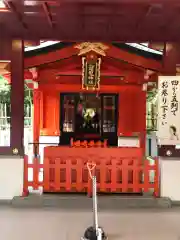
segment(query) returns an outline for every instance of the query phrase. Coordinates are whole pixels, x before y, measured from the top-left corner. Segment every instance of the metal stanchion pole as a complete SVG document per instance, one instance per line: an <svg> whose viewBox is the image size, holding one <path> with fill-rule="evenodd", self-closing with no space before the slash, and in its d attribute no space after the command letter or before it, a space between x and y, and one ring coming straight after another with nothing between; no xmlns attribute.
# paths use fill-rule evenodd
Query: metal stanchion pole
<svg viewBox="0 0 180 240"><path fill-rule="evenodd" d="M95 168L95 164L91 164L91 168L87 163L87 167L89 172L90 177L92 180L92 190L93 210L93 226L87 228L85 231L83 240L87 239L90 240L104 240L108 237L106 237L104 232L103 229L98 226L98 219L97 202L97 185L96 176L92 176L92 175L91 171Z"/></svg>
<svg viewBox="0 0 180 240"><path fill-rule="evenodd" d="M96 182L96 178L94 175L92 178L92 185L93 189L92 193L93 203L93 225L97 232L98 228L98 224L97 209L97 189Z"/></svg>
<svg viewBox="0 0 180 240"><path fill-rule="evenodd" d="M92 178L93 194L93 224L95 231L96 229L96 234L97 240L102 240L102 230L103 229L99 228L98 223L98 218L97 203L97 185L96 176L93 176Z"/></svg>

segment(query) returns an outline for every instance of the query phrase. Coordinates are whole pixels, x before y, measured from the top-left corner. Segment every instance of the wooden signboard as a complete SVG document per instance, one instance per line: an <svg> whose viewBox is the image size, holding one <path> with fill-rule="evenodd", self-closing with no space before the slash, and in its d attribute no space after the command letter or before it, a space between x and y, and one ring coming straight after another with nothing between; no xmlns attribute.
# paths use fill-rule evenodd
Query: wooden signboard
<svg viewBox="0 0 180 240"><path fill-rule="evenodd" d="M100 70L101 60L100 58L94 59L90 61L88 61L86 57L83 57L82 60L82 88L88 90L94 90L99 89L100 85Z"/></svg>

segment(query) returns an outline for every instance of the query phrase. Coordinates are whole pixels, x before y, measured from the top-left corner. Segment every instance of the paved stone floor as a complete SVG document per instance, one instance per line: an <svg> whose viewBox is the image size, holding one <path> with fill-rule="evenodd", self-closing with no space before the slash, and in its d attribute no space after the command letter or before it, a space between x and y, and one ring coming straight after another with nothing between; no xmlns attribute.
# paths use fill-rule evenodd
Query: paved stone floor
<svg viewBox="0 0 180 240"><path fill-rule="evenodd" d="M0 229L1 233L0 238L2 240L79 240L82 235L85 228L91 224L92 216L91 212L79 211L78 210L74 211L73 210L65 211L58 209L19 209L3 207L0 207ZM139 210L125 210L109 212L100 212L99 217L100 225L103 226L107 233L110 240L176 240L180 239L180 209L156 210Z"/></svg>

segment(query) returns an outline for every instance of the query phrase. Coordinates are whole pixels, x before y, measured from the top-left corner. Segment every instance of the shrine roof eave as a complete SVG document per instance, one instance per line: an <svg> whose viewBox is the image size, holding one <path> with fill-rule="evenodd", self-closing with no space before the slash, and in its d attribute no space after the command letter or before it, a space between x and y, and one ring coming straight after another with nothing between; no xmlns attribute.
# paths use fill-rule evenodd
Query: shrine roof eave
<svg viewBox="0 0 180 240"><path fill-rule="evenodd" d="M160 72L162 71L162 55L160 55L150 52L145 51L128 45L124 43L112 43L107 45L111 45L113 50L119 50L118 52L114 51L114 56L115 58L123 60L131 64L136 65L145 69L151 69L155 71ZM71 47L73 52L74 51L75 51L72 55L76 53L77 53L77 49L73 50L73 45L77 44L74 42L60 42L50 46L25 52L25 68L37 67L40 65L46 64L48 63L57 61L62 59L69 55L68 51L71 51ZM135 55L137 59L136 61L135 59ZM128 52L128 57L127 55Z"/></svg>
<svg viewBox="0 0 180 240"><path fill-rule="evenodd" d="M135 47L133 47L124 43L110 43L114 46L118 48L126 50L130 52L146 58L157 60L161 61L163 56L149 51L145 51L141 49L139 49ZM44 47L29 51L25 52L25 57L29 57L41 54L46 53L60 49L71 46L77 42L60 42L58 43L57 43Z"/></svg>

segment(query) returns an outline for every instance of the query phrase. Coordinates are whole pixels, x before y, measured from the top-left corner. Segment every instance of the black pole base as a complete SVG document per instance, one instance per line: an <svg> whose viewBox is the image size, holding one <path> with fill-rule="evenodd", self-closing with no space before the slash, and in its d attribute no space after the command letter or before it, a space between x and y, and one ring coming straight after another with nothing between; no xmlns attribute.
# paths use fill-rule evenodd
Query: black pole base
<svg viewBox="0 0 180 240"><path fill-rule="evenodd" d="M97 240L96 231L96 229L92 226L88 227L85 231L84 235L84 239L91 240ZM102 233L102 240L106 240L107 238L107 237L103 229L101 227Z"/></svg>

